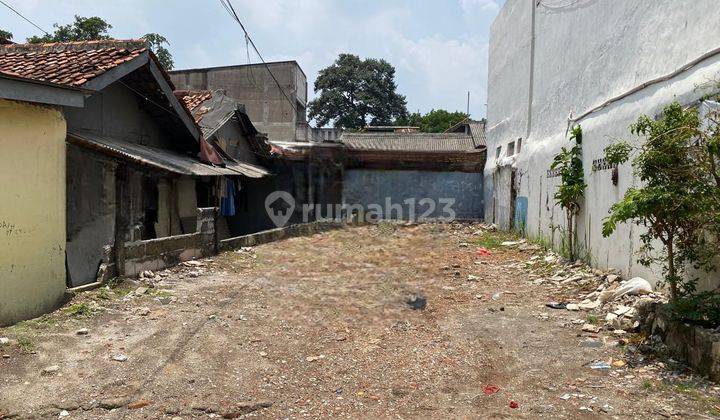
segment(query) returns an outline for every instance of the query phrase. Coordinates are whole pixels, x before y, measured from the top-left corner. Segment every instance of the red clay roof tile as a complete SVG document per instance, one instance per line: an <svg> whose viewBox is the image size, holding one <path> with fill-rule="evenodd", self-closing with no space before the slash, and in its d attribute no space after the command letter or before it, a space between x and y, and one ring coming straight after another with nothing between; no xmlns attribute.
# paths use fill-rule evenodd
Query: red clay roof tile
<svg viewBox="0 0 720 420"><path fill-rule="evenodd" d="M0 45L0 71L13 74L30 79L53 82L73 86L81 86L93 78L113 68L137 57L147 50L147 44L142 40L101 40L93 41L38 44L18 44Z"/></svg>

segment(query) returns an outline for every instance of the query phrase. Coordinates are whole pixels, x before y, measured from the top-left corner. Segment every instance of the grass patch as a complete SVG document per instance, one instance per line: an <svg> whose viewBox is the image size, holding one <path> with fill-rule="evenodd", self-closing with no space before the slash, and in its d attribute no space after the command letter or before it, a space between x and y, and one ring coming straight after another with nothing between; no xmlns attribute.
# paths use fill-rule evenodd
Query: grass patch
<svg viewBox="0 0 720 420"><path fill-rule="evenodd" d="M647 391L652 391L654 387L652 381L648 379L644 379L642 383L642 388Z"/></svg>
<svg viewBox="0 0 720 420"><path fill-rule="evenodd" d="M35 351L36 347L35 343L30 338L26 337L19 337L16 339L19 349L24 353L31 353Z"/></svg>
<svg viewBox="0 0 720 420"><path fill-rule="evenodd" d="M110 300L110 298L111 298L109 289L102 287L97 294L97 296L99 299L106 300Z"/></svg>
<svg viewBox="0 0 720 420"><path fill-rule="evenodd" d="M489 231L484 233L474 240L474 243L479 246L488 249L495 249L502 248L502 243L508 241L515 241L519 238L516 233L509 232L495 231Z"/></svg>
<svg viewBox="0 0 720 420"><path fill-rule="evenodd" d="M82 317L91 315L93 311L89 304L85 302L81 303L71 304L69 307L65 309L66 313L71 316L78 317Z"/></svg>
<svg viewBox="0 0 720 420"><path fill-rule="evenodd" d="M592 314L588 314L586 319L587 323L591 324L596 325L599 323L599 319L597 315Z"/></svg>
<svg viewBox="0 0 720 420"><path fill-rule="evenodd" d="M167 290L159 289L150 289L147 294L154 296L162 298L169 298L174 296L175 295L171 292Z"/></svg>

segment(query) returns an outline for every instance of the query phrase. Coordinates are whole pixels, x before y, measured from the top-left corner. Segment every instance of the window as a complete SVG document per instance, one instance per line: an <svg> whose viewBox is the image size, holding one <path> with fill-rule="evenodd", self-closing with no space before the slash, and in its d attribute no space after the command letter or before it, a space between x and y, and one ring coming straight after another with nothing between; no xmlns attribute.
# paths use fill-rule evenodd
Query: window
<svg viewBox="0 0 720 420"><path fill-rule="evenodd" d="M502 147L500 146L498 146L496 150L496 159L499 159L501 156L502 151Z"/></svg>
<svg viewBox="0 0 720 420"><path fill-rule="evenodd" d="M513 156L515 153L515 142L510 142L509 144L508 142L507 152L507 156Z"/></svg>
<svg viewBox="0 0 720 420"><path fill-rule="evenodd" d="M521 151L522 143L522 138L519 138L516 143L516 149L515 151L518 155Z"/></svg>

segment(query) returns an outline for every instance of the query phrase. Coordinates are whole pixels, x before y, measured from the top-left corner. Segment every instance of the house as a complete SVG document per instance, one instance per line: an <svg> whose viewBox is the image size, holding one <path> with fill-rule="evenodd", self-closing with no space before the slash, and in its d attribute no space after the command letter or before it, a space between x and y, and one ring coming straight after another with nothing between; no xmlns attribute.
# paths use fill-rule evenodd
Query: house
<svg viewBox="0 0 720 420"><path fill-rule="evenodd" d="M245 106L246 113L260 132L266 133L271 141L293 142L297 141L308 142L309 130L306 114L307 100L307 77L296 61L277 62L179 70L169 72L172 81L179 90L224 90L227 95L237 100Z"/></svg>
<svg viewBox="0 0 720 420"><path fill-rule="evenodd" d="M522 230L530 237L553 243L559 249L563 231L567 228L563 210L553 202L561 178L550 167L553 158L568 142L568 128L580 124L583 130L583 163L587 188L577 221L577 237L582 253L599 268L620 270L626 277L640 276L652 281L660 277L657 267L646 268L636 262L643 226L623 223L608 239L602 236L602 221L611 207L636 181L630 163L616 168L604 162L604 149L617 139L634 139L628 128L641 115L657 116L664 106L674 101L687 105L698 103L705 95L715 93L720 72L720 33L706 30L720 25L717 2L710 0L688 2L651 2L639 0L612 2L606 0L566 2L507 0L491 28L488 85L487 145L489 153L485 169L485 220L499 224L500 228ZM701 282L701 287L717 286Z"/></svg>
<svg viewBox="0 0 720 420"><path fill-rule="evenodd" d="M65 254L66 242L65 219L65 141L67 126L62 107L83 107L86 91L79 88L24 78L14 73L0 70L0 129L3 152L0 156L0 179L3 187L0 193L0 294L0 327L37 316L53 309L61 303L65 292Z"/></svg>
<svg viewBox="0 0 720 420"><path fill-rule="evenodd" d="M136 274L142 270L157 269L179 261L208 254L213 251L206 241L215 228L206 222L213 210L198 211L196 183L207 179L238 175L241 171L226 166L224 161L204 139L201 130L186 107L173 93L174 88L167 75L143 40L105 40L48 44L16 44L0 46L0 71L10 71L34 80L82 88L90 91L82 108L63 106L61 111L67 123L65 162L67 216L66 229L67 286L79 286L117 274ZM206 232L199 231L201 225L206 227Z"/></svg>
<svg viewBox="0 0 720 420"><path fill-rule="evenodd" d="M258 132L245 110L244 105L234 98L229 97L222 90L208 91L198 91L176 90L175 95L183 100L202 130L204 137L224 159L225 166L240 173L235 176L224 177L222 188L215 188L215 180L207 180L198 184L198 198L200 206L216 206L221 209L216 228L219 240L269 229L274 227L265 209L264 203L265 197L275 189L276 180L264 165L270 164L271 147L265 134Z"/></svg>

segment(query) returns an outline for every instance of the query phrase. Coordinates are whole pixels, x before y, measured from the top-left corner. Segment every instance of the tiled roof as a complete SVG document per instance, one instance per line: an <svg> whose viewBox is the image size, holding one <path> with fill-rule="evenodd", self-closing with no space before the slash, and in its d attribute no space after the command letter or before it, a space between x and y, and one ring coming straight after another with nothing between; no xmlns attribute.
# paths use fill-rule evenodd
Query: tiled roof
<svg viewBox="0 0 720 420"><path fill-rule="evenodd" d="M212 98L214 92L207 90L187 91L179 90L174 93L186 106L191 112L196 122L200 122L202 120L203 116L209 109L196 109L204 102Z"/></svg>
<svg viewBox="0 0 720 420"><path fill-rule="evenodd" d="M472 136L460 133L421 133L417 132L403 133L364 132L360 133L344 133L340 140L348 149L355 150L390 151L417 152L451 152L474 151L475 147Z"/></svg>
<svg viewBox="0 0 720 420"><path fill-rule="evenodd" d="M211 98L213 93L208 90L200 90L196 91L187 91L182 98L183 101L190 110L192 110L203 102Z"/></svg>
<svg viewBox="0 0 720 420"><path fill-rule="evenodd" d="M111 69L135 58L147 50L147 44L142 40L101 40L95 41L35 44L18 44L0 45L0 71L14 75L36 80L71 86L81 86L93 78L98 76Z"/></svg>

